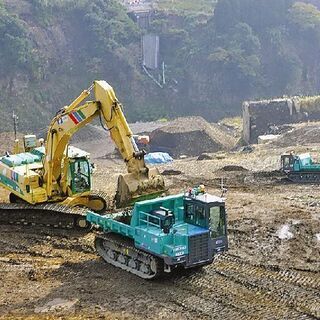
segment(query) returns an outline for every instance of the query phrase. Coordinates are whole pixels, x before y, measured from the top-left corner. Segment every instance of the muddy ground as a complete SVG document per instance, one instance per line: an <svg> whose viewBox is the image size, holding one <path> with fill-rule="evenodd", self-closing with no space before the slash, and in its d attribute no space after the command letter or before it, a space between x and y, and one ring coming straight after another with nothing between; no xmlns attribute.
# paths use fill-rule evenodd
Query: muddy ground
<svg viewBox="0 0 320 320"><path fill-rule="evenodd" d="M161 280L148 282L104 263L92 250L93 234L14 226L0 226L0 318L7 319L298 319L316 319L320 317L320 198L319 185L295 185L288 183L272 171L279 168L279 156L285 149L268 145L256 147L253 153L235 152L212 154L213 160L198 161L194 158L178 160L171 164L159 167L161 171L167 169L181 170L182 174L175 176L166 176L166 183L172 193L183 191L187 187L202 182L208 186L208 191L220 195L219 187L223 177L223 185L228 188L227 201L230 249L228 254L218 257L215 263L196 272L177 272ZM111 193L115 190L117 174L126 171L121 161L102 159L99 155L105 151L94 149L94 161L97 165L95 176L95 187ZM318 151L317 146L294 147L298 152L307 150ZM229 165L240 166L248 171L235 167L230 171L225 170ZM0 192L0 197L5 200L6 192Z"/></svg>

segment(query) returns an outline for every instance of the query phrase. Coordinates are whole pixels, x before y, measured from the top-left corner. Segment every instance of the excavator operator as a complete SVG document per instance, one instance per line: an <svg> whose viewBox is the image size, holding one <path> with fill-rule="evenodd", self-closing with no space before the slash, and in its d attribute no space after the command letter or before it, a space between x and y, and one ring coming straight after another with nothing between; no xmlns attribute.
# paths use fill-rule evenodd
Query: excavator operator
<svg viewBox="0 0 320 320"><path fill-rule="evenodd" d="M74 182L75 182L76 189L80 191L87 191L90 187L88 180L88 178L83 174L81 170L81 166L79 162L78 164L78 168L75 174Z"/></svg>

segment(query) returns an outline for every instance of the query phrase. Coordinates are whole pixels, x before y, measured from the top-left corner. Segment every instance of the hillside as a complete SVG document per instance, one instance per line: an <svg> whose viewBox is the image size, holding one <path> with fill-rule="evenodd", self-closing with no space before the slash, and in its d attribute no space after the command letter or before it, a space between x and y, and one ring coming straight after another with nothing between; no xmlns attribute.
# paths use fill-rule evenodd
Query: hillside
<svg viewBox="0 0 320 320"><path fill-rule="evenodd" d="M4 0L0 13L0 32L1 36L0 45L6 49L1 51L0 60L1 75L0 79L1 97L1 119L6 120L2 124L2 131L9 125L13 109L19 114L20 129L28 130L34 128L35 120L38 126L45 127L56 111L73 100L82 90L88 88L94 79L105 79L113 85L120 100L126 105L130 106L129 114L134 115L138 106L146 103L145 93L152 91L143 79L137 65L139 60L139 42L140 32L134 23L127 15L124 9L116 1L53 1L47 2L39 0L22 0L16 1Z"/></svg>
<svg viewBox="0 0 320 320"><path fill-rule="evenodd" d="M320 12L315 6L317 1L269 0L229 0L173 1L165 0L151 1L155 9L151 17L148 31L139 29L134 21L128 16L125 8L117 0L83 0L79 1L65 0L0 0L0 131L12 130L11 119L13 109L19 115L19 130L26 132L44 129L57 110L70 102L95 79L105 79L114 87L119 99L123 104L129 121L141 121L189 115L199 115L210 121L240 113L242 100L298 94L311 95L318 93L320 87L319 74L319 60ZM166 82L162 89L150 80L141 68L141 35L146 32L157 34L160 38L160 62L164 61ZM159 76L161 72L157 70L155 77Z"/></svg>

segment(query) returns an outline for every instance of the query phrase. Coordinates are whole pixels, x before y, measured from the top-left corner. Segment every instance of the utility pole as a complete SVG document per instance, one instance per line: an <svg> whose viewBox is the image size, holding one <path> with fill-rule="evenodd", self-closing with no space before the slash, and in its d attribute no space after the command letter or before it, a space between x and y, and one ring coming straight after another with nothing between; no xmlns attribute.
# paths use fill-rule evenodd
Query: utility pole
<svg viewBox="0 0 320 320"><path fill-rule="evenodd" d="M165 64L163 60L162 65L162 84L165 85L166 84L165 71Z"/></svg>
<svg viewBox="0 0 320 320"><path fill-rule="evenodd" d="M15 141L17 138L17 131L18 121L18 117L14 112L14 110L12 115L14 127L14 131Z"/></svg>

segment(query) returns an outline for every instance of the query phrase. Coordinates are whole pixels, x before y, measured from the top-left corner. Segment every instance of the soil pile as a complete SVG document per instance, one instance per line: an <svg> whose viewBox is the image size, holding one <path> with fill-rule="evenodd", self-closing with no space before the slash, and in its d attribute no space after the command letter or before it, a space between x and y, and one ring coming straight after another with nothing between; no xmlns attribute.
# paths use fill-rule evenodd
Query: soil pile
<svg viewBox="0 0 320 320"><path fill-rule="evenodd" d="M108 130L105 130L97 123L93 124L89 124L80 130L72 137L71 144L81 149L85 150L91 154L91 159L100 158L121 158L120 154L117 152L115 142L111 139L110 134ZM129 124L130 129L132 130L133 134L148 134L154 130L166 125L167 124L163 122L156 121L152 122L142 123L140 122Z"/></svg>
<svg viewBox="0 0 320 320"><path fill-rule="evenodd" d="M167 152L172 156L176 158L182 155L193 156L197 156L205 152L216 152L222 150L230 150L235 146L237 141L235 137L230 134L224 127L217 124L210 124L201 117L188 117L186 118L179 118L171 122L167 125L152 132L150 136L151 140L151 150L154 151Z"/></svg>
<svg viewBox="0 0 320 320"><path fill-rule="evenodd" d="M319 144L320 138L320 125L319 121L314 123L309 123L308 125L302 124L304 125L298 125L292 130L284 134L275 141L273 145L275 145L281 147L297 146L301 145L312 144Z"/></svg>
<svg viewBox="0 0 320 320"><path fill-rule="evenodd" d="M72 142L81 142L92 141L105 140L110 137L107 127L105 131L99 123L95 124L89 124L77 132L72 138ZM153 131L166 125L166 122L159 122L156 121L152 122L147 122L145 123L139 122L128 124L133 134L144 134L142 133L148 134Z"/></svg>
<svg viewBox="0 0 320 320"><path fill-rule="evenodd" d="M109 132L104 130L102 127L100 127L93 125L89 124L77 132L76 133L72 138L72 143L82 142L92 141L103 140L107 138L105 137L109 137Z"/></svg>
<svg viewBox="0 0 320 320"><path fill-rule="evenodd" d="M247 171L249 170L241 166L233 165L227 165L221 168L222 171Z"/></svg>

